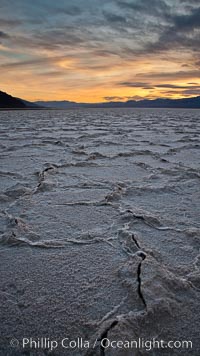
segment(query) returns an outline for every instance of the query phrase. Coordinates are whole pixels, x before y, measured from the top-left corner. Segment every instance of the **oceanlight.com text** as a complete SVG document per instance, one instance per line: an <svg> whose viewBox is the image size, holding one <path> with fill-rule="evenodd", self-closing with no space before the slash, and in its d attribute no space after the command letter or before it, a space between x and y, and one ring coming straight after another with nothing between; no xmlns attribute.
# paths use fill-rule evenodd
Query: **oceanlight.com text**
<svg viewBox="0 0 200 356"><path fill-rule="evenodd" d="M126 350L131 349L137 349L141 350L150 351L154 349L192 349L193 345L191 340L167 340L147 339L141 338L129 340L115 340L107 338L103 338L101 339L97 338L93 341L84 339L85 338L79 337L74 339L69 337L65 337L58 339L52 339L44 337L40 338L24 338L21 340L14 338L10 341L10 346L13 348L17 348L37 350L47 350L52 351L56 349L66 349L70 350L81 349L92 349L99 347L104 350L115 349L122 349Z"/></svg>

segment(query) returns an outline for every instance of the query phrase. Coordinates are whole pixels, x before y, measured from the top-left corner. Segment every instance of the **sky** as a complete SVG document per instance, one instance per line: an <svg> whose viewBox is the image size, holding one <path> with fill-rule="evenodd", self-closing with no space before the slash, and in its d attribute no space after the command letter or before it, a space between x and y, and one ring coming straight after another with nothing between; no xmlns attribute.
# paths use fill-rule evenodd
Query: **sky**
<svg viewBox="0 0 200 356"><path fill-rule="evenodd" d="M14 96L32 101L43 100L66 100L80 102L96 102L138 100L145 98L152 99L160 97L171 98L191 97L200 95L200 0L67 0L0 0L0 89Z"/></svg>

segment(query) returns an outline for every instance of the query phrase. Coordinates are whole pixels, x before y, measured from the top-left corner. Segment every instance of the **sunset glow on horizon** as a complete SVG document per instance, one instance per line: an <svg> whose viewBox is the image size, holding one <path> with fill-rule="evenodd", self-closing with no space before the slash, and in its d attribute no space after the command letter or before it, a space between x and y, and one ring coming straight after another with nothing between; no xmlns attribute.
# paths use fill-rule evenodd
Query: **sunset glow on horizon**
<svg viewBox="0 0 200 356"><path fill-rule="evenodd" d="M29 2L24 0L14 1L1 0L0 5L0 74L1 82L0 89L14 96L32 101L43 100L66 100L80 102L94 102L117 101L163 98L176 98L191 97L200 95L200 59L199 55L200 35L200 6L197 1L187 0L123 0L90 0L86 1L80 0L68 1L60 0L56 2L49 0Z"/></svg>

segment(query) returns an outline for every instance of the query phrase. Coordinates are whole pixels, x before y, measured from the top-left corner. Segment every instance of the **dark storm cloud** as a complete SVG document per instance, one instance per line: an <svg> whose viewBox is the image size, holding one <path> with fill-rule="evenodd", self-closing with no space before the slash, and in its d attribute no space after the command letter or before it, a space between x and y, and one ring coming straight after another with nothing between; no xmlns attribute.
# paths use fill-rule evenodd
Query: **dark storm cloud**
<svg viewBox="0 0 200 356"><path fill-rule="evenodd" d="M128 87L138 88L149 89L153 89L152 85L148 83L138 82L119 82L118 85Z"/></svg>
<svg viewBox="0 0 200 356"><path fill-rule="evenodd" d="M52 12L55 13L60 14L64 14L72 16L76 16L81 14L82 13L82 9L80 7L76 6L69 6L65 7L61 7L54 5L51 9Z"/></svg>
<svg viewBox="0 0 200 356"><path fill-rule="evenodd" d="M9 35L6 33L2 31L0 31L0 38L2 39L3 38L4 39L9 38Z"/></svg>
<svg viewBox="0 0 200 356"><path fill-rule="evenodd" d="M156 16L162 14L164 17L167 13L168 14L170 8L168 4L163 0L151 0L151 3L149 0L131 1L126 1L118 0L117 3L120 8L125 9L132 10L136 12L143 13L152 14L150 15Z"/></svg>
<svg viewBox="0 0 200 356"><path fill-rule="evenodd" d="M198 51L200 44L200 39L198 34L187 35L187 31L192 31L199 27L200 11L200 7L193 8L188 12L185 7L190 3L185 2L182 6L177 7L172 4L178 4L180 0L150 0L131 1L113 0L109 1L89 0L85 2L82 0L76 0L72 3L67 3L63 0L56 2L44 0L43 2L36 0L33 5L23 0L19 0L15 15L13 17L13 26L18 24L26 28L25 35L18 36L13 33L15 44L29 48L42 48L50 50L59 49L60 46L68 46L74 47L81 44L89 48L95 47L102 51L110 51L122 58L137 55L149 54L171 49L175 46L178 48L183 47ZM2 1L3 8L8 9L14 1L10 0L10 2ZM4 20L4 25L6 28L6 23Z"/></svg>
<svg viewBox="0 0 200 356"><path fill-rule="evenodd" d="M25 0L0 0L0 8L2 21L0 23L0 41L4 42L0 51L4 51L1 61L1 74L6 69L16 69L17 72L30 69L31 75L41 75L53 77L67 75L67 59L71 59L73 69L70 73L70 77L79 78L86 78L86 82L91 71L93 76L91 80L95 83L105 80L115 87L132 88L131 92L137 92L137 88L142 89L150 93L153 89L157 92L169 89L173 91L198 90L198 88L189 88L171 84L179 80L193 81L200 77L200 64L199 60L200 38L199 34L200 26L200 1L162 0L77 0L70 1L62 0L34 0L33 2ZM161 72L166 64L168 59L172 67L171 72ZM176 68L181 68L182 64L182 70L175 72ZM113 95L112 91L103 95ZM160 67L156 65L159 61L161 63ZM167 84L161 85L161 80ZM157 82L157 86L152 83ZM5 59L7 55L7 64Z"/></svg>
<svg viewBox="0 0 200 356"><path fill-rule="evenodd" d="M170 90L162 92L167 95L169 95L180 94L184 96L199 95L200 95L200 86L197 84L198 85L181 86L170 85L166 86L157 85L156 87L159 88L170 88L175 90ZM192 84L191 82L190 84ZM177 90L178 89L180 90Z"/></svg>
<svg viewBox="0 0 200 356"><path fill-rule="evenodd" d="M126 17L109 12L103 11L103 14L106 20L110 23L126 23L127 19L126 21Z"/></svg>
<svg viewBox="0 0 200 356"><path fill-rule="evenodd" d="M169 22L167 26L166 25L160 28L159 36L157 41L148 44L144 50L147 52L156 52L173 49L175 45L177 49L183 47L191 50L197 52L199 51L200 41L200 37L198 32L197 32L200 28L200 7L196 8L193 8L189 13L185 14L171 14L167 17Z"/></svg>
<svg viewBox="0 0 200 356"><path fill-rule="evenodd" d="M158 78L163 78L178 79L185 79L195 77L195 78L199 78L200 76L200 70L194 70L192 71L182 71L167 73L153 73L149 75L149 77L153 78L160 77Z"/></svg>
<svg viewBox="0 0 200 356"><path fill-rule="evenodd" d="M26 25L27 37L33 36L33 42L40 47L44 44L44 48L57 48L57 45L71 45L80 43L83 35L85 43L93 41L102 41L101 46L103 50L109 43L113 47L115 43L119 42L118 53L120 56L142 52L146 53L167 50L175 45L193 48L199 45L199 36L194 35L188 38L186 32L199 28L200 22L200 7L193 8L188 13L185 7L192 2L186 0L181 7L179 0L150 0L142 0L138 1L134 0L113 0L109 1L89 0L86 2L82 0L74 0L74 2L67 2L63 0L56 2L44 0L43 2L36 0L32 4L24 0L19 0L16 9L16 13L13 17L13 24L31 23L37 25L33 30ZM9 2L2 0L2 10L8 12L9 8L15 2L12 0ZM125 36L126 44L123 54L121 50L123 36ZM82 36L77 37L77 27L82 32ZM47 27L57 30L46 33ZM110 27L114 32L110 34L106 27ZM29 46L33 47L31 40ZM105 32L107 32L107 36L105 39ZM65 28L67 22L68 29ZM90 31L93 31L92 37Z"/></svg>
<svg viewBox="0 0 200 356"><path fill-rule="evenodd" d="M189 86L185 86L170 84L159 84L154 86L157 88L164 88L179 89L187 89L188 87Z"/></svg>
<svg viewBox="0 0 200 356"><path fill-rule="evenodd" d="M0 25L3 27L7 27L12 28L22 24L22 21L18 19L10 19L0 18Z"/></svg>
<svg viewBox="0 0 200 356"><path fill-rule="evenodd" d="M142 52L145 53L156 53L171 50L181 51L179 50L184 49L190 50L194 52L199 52L200 40L199 36L197 35L192 38L188 36L184 36L178 33L176 33L174 29L173 29L162 34L157 42L154 43L146 46L145 51Z"/></svg>
<svg viewBox="0 0 200 356"><path fill-rule="evenodd" d="M137 81L139 77L141 79L143 79L145 76L145 79L161 79L161 80L165 78L165 79L175 81L173 80L181 79L200 78L200 70L189 70L191 71L187 71L169 72L162 73L164 72L160 72L153 73L155 72L149 73L139 73L135 75Z"/></svg>
<svg viewBox="0 0 200 356"><path fill-rule="evenodd" d="M184 95L188 95L189 96L193 95L196 96L194 95L200 96L200 86L199 89L188 89L183 91L182 94Z"/></svg>
<svg viewBox="0 0 200 356"><path fill-rule="evenodd" d="M54 50L62 48L72 48L77 46L84 42L87 43L87 41L84 36L84 32L83 35L80 30L76 29L73 31L67 27L62 29L56 30L47 30L41 31L41 30L30 33L24 34L13 34L8 37L10 41L10 45L14 47L19 46L17 47L24 48L41 49ZM1 39L1 34L0 37Z"/></svg>
<svg viewBox="0 0 200 356"><path fill-rule="evenodd" d="M71 46L79 44L85 40L84 35L77 29L73 31L72 32L71 28L66 26L65 28L53 30L49 30L44 32L37 33L35 37L35 43L40 45L44 45L44 48L46 45L54 47L54 45L58 46L59 45L67 46L69 45Z"/></svg>
<svg viewBox="0 0 200 356"><path fill-rule="evenodd" d="M161 93L167 96L165 97L169 96L172 96L173 98L173 96L178 94L179 96L180 94L185 97L188 96L200 96L200 86L199 89L190 89L184 90L180 92L181 91L165 91Z"/></svg>
<svg viewBox="0 0 200 356"><path fill-rule="evenodd" d="M196 29L200 28L200 7L199 7L192 10L191 13L184 15L178 15L172 16L172 19L174 23L174 28L178 30L179 32L192 31L195 29Z"/></svg>
<svg viewBox="0 0 200 356"><path fill-rule="evenodd" d="M182 5L183 3L187 5L191 5L192 4L198 6L198 1L196 0L179 0L179 1Z"/></svg>
<svg viewBox="0 0 200 356"><path fill-rule="evenodd" d="M127 1L118 0L114 2L121 10L120 15L110 11L108 15L104 11L104 15L110 26L114 28L116 32L122 33L120 31L123 23L123 29L127 31L126 40L126 47L120 48L118 52L120 56L126 56L148 54L171 50L173 50L175 46L177 50L183 48L188 49L195 52L199 52L200 42L200 37L197 31L200 27L200 6L195 7L191 6L191 1L185 1L184 4L177 0L172 1L170 0L145 0L135 1L137 0Z"/></svg>
<svg viewBox="0 0 200 356"><path fill-rule="evenodd" d="M176 92L180 93L180 90L184 93L191 91L195 91L200 89L200 87L198 83L188 83L188 85L180 85L164 83L165 84L156 84L137 82L119 82L118 85L126 87L138 88L145 89L157 89L155 88L163 89L167 89L165 88L171 89L175 89L175 91L165 91L166 94L166 92L171 93L176 93ZM155 78L161 75L159 74L155 74L154 77ZM175 74L174 76L174 80L176 78ZM179 89L179 91L176 91L176 89Z"/></svg>
<svg viewBox="0 0 200 356"><path fill-rule="evenodd" d="M112 56L116 56L117 55L116 51L105 49L106 50L102 49L94 49L93 51L93 55L98 57L107 58Z"/></svg>

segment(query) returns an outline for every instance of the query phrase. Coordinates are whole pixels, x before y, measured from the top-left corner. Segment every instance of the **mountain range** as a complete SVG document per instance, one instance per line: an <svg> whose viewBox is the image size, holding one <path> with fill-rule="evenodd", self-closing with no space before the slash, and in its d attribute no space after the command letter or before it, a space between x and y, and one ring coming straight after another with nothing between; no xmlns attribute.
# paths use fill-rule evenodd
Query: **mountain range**
<svg viewBox="0 0 200 356"><path fill-rule="evenodd" d="M4 92L0 91L0 109L23 109L38 108L40 107L36 104L19 98L14 97Z"/></svg>
<svg viewBox="0 0 200 356"><path fill-rule="evenodd" d="M114 101L99 103L80 103L68 101L41 101L31 102L18 98L12 96L4 92L0 91L0 109L43 109L47 108L52 109L64 109L87 108L191 108L200 109L200 96L190 98L176 99L166 99L160 98L152 100L145 99L138 101L133 100L129 100L125 102L119 101Z"/></svg>

